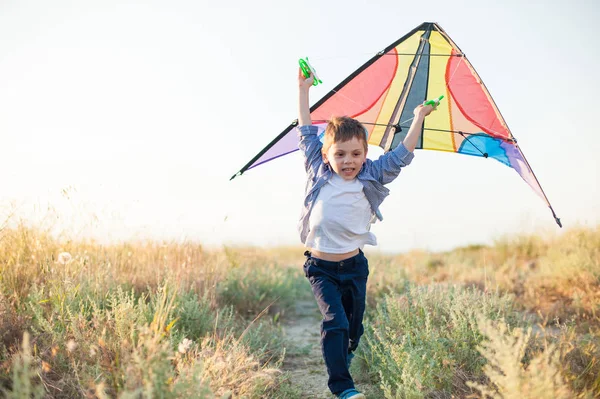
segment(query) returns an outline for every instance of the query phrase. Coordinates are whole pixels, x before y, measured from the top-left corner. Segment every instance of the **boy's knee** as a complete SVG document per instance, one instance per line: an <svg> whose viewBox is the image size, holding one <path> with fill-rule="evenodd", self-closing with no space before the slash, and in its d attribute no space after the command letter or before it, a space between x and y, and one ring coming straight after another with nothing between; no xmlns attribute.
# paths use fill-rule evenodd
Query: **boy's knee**
<svg viewBox="0 0 600 399"><path fill-rule="evenodd" d="M345 316L338 316L334 315L334 317L327 319L323 320L323 331L343 330L348 331L349 329L349 322Z"/></svg>

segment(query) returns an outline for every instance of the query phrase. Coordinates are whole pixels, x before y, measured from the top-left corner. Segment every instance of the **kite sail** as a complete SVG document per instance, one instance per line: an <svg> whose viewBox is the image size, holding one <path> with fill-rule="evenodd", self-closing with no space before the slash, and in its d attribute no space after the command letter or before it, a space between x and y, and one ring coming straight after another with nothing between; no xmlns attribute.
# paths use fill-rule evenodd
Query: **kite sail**
<svg viewBox="0 0 600 399"><path fill-rule="evenodd" d="M313 124L324 130L329 118L339 115L346 115L358 120L367 128L369 135L369 144L378 145L388 152L402 142L413 118L413 108L429 99L444 95L444 100L439 104L437 112L431 114L424 120L422 134L417 145L418 149L445 151L494 159L516 170L523 179L544 201L550 209L557 224L562 226L530 166L489 93L476 71L460 49L437 23L424 23L378 53L311 107L311 116ZM295 121L284 130L237 173L231 179L242 174L247 170L298 150L298 140Z"/></svg>

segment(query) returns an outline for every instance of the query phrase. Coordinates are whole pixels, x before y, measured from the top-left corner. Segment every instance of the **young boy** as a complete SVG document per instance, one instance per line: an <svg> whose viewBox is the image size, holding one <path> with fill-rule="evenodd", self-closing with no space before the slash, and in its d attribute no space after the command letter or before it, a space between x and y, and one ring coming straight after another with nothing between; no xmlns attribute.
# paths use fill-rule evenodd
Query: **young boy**
<svg viewBox="0 0 600 399"><path fill-rule="evenodd" d="M371 223L377 218L382 219L378 208L390 191L383 186L395 179L402 168L412 161L424 118L432 112L433 106L418 106L414 111L415 116L403 143L374 162L366 158L368 149L366 131L359 121L346 117L333 118L327 125L323 145L317 136L317 128L311 125L308 94L314 77L305 78L299 69L299 148L304 155L307 178L304 205L299 226L302 243L310 250L305 252L304 273L309 280L323 318L321 325L321 347L329 377L328 386L333 394L342 399L360 399L366 397L356 390L349 372L350 361L364 331L362 321L365 308L368 263L362 251L363 245L376 245L376 237L369 231Z"/></svg>

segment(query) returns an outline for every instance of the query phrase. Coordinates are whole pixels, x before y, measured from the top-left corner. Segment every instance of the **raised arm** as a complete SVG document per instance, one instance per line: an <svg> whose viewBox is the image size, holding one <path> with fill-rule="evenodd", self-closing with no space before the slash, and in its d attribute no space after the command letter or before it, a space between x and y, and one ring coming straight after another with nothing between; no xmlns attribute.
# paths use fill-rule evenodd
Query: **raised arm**
<svg viewBox="0 0 600 399"><path fill-rule="evenodd" d="M303 74L301 69L299 67L298 72L299 96L299 119L298 117L299 126L307 126L312 124L310 113L309 100L309 91L314 79L312 75L308 78L305 78Z"/></svg>
<svg viewBox="0 0 600 399"><path fill-rule="evenodd" d="M425 106L420 105L413 110L415 115L406 137L401 144L397 146L394 150L388 152L374 161L367 160L367 166L371 174L382 184L387 184L394 180L400 172L402 167L409 165L414 157L413 151L415 149L422 130L423 119L432 112L434 108L430 105Z"/></svg>
<svg viewBox="0 0 600 399"><path fill-rule="evenodd" d="M425 117L431 113L435 109L430 105L424 106L419 104L414 110L414 117L408 132L403 142L404 145L408 151L413 152L415 149L422 131L421 128Z"/></svg>
<svg viewBox="0 0 600 399"><path fill-rule="evenodd" d="M318 128L312 125L309 103L309 91L313 81L313 77L305 78L300 68L298 73L299 95L298 103L299 109L298 125L299 143L299 148L304 157L305 169L310 178L315 176L322 162L322 157L321 152L322 144L317 136Z"/></svg>

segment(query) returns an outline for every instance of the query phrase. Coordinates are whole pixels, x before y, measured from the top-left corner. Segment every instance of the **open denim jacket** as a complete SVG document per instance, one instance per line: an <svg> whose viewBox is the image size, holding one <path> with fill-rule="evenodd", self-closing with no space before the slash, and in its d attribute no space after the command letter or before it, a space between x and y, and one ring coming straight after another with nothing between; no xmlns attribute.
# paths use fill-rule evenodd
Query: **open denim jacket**
<svg viewBox="0 0 600 399"><path fill-rule="evenodd" d="M300 140L299 147L304 156L307 179L305 190L305 198L298 227L302 243L305 243L309 232L309 219L312 209L321 187L330 179L334 172L329 165L323 162L321 150L322 144L317 134L318 127L311 125L297 127ZM409 165L414 157L413 153L407 150L405 145L401 144L393 150L386 153L374 161L367 159L357 176L358 180L363 184L363 190L374 214L379 220L383 220L379 207L389 193L389 189L383 186L394 180L400 172L402 167Z"/></svg>

